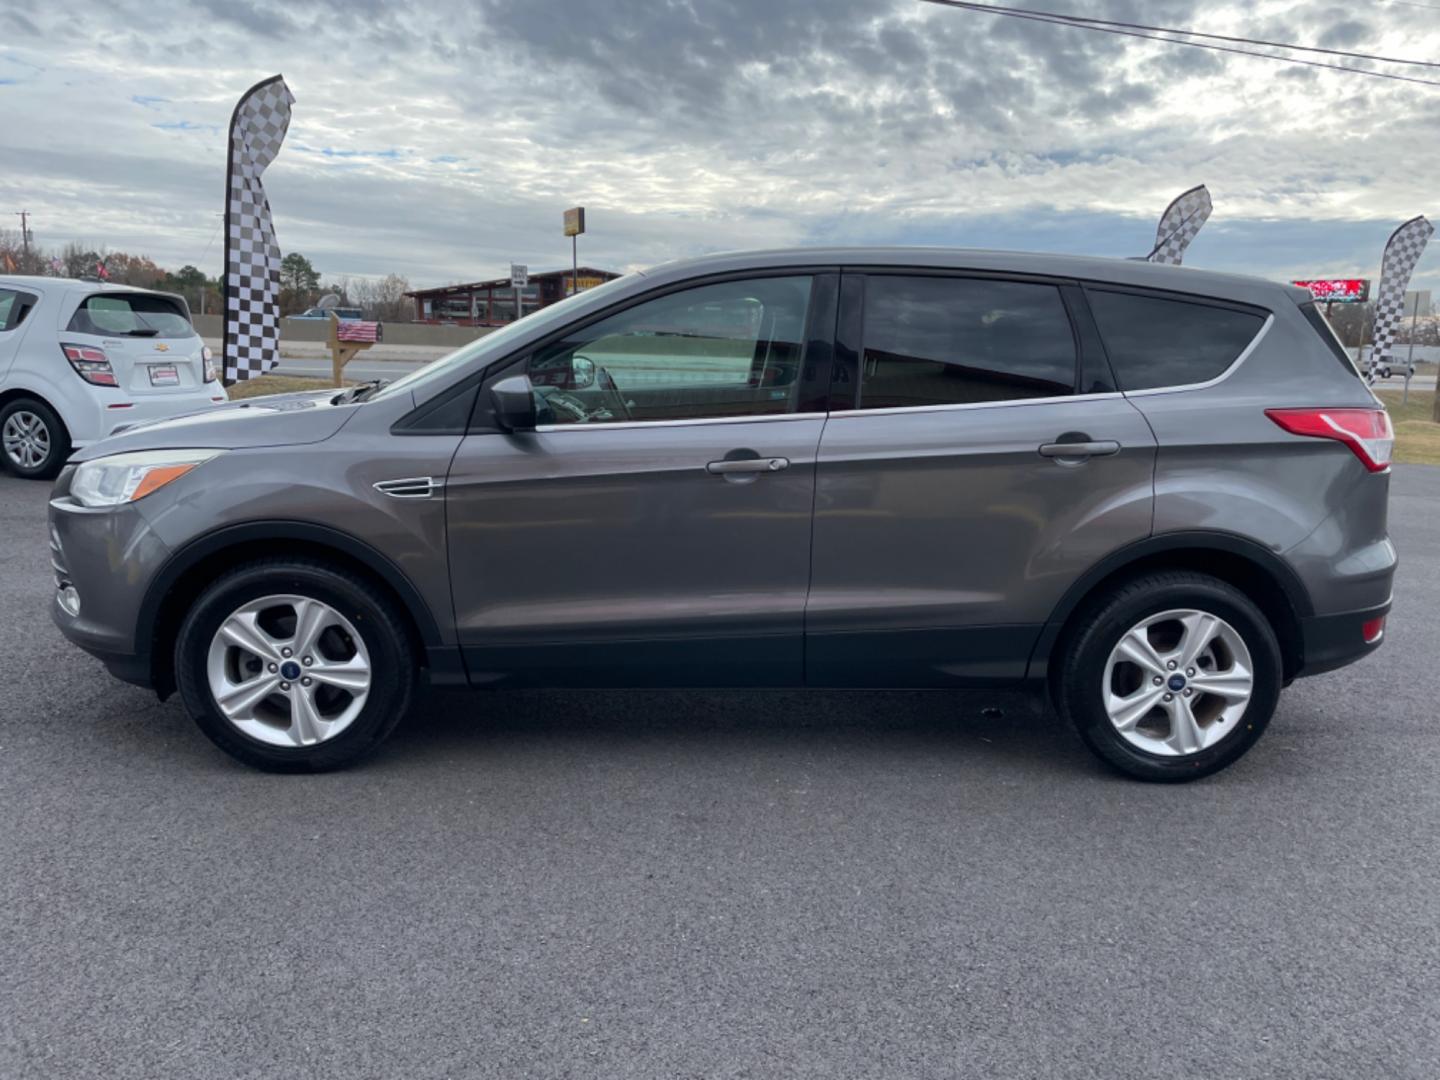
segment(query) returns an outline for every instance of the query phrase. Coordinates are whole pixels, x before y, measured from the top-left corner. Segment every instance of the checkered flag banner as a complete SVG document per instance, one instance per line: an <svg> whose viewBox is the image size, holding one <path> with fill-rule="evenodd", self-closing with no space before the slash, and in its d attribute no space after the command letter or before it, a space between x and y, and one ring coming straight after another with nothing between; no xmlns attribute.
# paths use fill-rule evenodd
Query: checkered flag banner
<svg viewBox="0 0 1440 1080"><path fill-rule="evenodd" d="M279 152L288 128L294 98L279 74L255 85L241 98L234 111L230 127L226 219L226 317L224 337L224 380L227 385L265 373L279 361L279 278L281 257L274 233L269 205L261 181L262 174Z"/></svg>
<svg viewBox="0 0 1440 1080"><path fill-rule="evenodd" d="M1211 215L1213 204L1208 188L1202 184L1183 193L1172 202L1162 216L1157 232L1155 246L1145 260L1150 262L1171 265L1180 265L1186 250Z"/></svg>
<svg viewBox="0 0 1440 1080"><path fill-rule="evenodd" d="M1413 271L1434 231L1434 226L1422 215L1402 224L1391 236L1385 249L1374 317L1373 346L1368 371L1372 381L1376 370L1389 356L1404 315L1404 297Z"/></svg>

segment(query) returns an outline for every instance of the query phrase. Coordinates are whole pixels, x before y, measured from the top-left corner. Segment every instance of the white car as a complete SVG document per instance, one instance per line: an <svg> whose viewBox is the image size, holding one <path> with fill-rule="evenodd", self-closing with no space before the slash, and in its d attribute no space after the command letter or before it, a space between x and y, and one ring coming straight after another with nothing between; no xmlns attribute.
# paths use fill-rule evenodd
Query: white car
<svg viewBox="0 0 1440 1080"><path fill-rule="evenodd" d="M80 448L137 423L201 411L227 402L216 363L192 325L184 299L174 295L97 281L23 276L0 276L0 460L12 475L41 479L55 476L73 448Z"/></svg>

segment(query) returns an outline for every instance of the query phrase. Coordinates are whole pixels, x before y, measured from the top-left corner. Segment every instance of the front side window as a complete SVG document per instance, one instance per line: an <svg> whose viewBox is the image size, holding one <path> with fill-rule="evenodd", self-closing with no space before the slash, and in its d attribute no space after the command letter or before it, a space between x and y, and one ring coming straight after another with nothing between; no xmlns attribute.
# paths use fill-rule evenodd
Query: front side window
<svg viewBox="0 0 1440 1080"><path fill-rule="evenodd" d="M875 275L867 279L864 306L864 348L860 408L898 408L1007 401L1070 395L1075 390L1077 354L1072 326L1058 287L1041 284L966 278Z"/></svg>
<svg viewBox="0 0 1440 1080"><path fill-rule="evenodd" d="M76 311L68 328L71 332L109 336L128 336L162 338L186 338L195 333L183 309L176 301L163 296L148 294L97 294L87 298Z"/></svg>
<svg viewBox="0 0 1440 1080"><path fill-rule="evenodd" d="M1264 319L1255 313L1198 302L1087 288L1086 293L1121 390L1127 391L1189 385L1210 381L1222 375L1251 343L1264 325Z"/></svg>
<svg viewBox="0 0 1440 1080"><path fill-rule="evenodd" d="M799 397L811 277L793 276L726 282L692 288L648 301L578 330L532 355L525 368L535 389L541 424L585 424L782 414L796 411Z"/></svg>

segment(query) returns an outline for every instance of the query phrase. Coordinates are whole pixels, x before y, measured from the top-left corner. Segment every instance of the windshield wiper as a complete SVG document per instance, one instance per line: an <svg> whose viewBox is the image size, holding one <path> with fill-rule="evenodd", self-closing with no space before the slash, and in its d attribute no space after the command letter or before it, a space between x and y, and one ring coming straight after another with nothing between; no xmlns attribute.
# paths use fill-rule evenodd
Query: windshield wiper
<svg viewBox="0 0 1440 1080"><path fill-rule="evenodd" d="M389 380L378 378L345 389L331 399L331 404L349 404L363 401L388 384Z"/></svg>
<svg viewBox="0 0 1440 1080"><path fill-rule="evenodd" d="M153 337L158 336L159 330L152 327L146 327L144 328L137 328L125 331L123 336L142 337Z"/></svg>

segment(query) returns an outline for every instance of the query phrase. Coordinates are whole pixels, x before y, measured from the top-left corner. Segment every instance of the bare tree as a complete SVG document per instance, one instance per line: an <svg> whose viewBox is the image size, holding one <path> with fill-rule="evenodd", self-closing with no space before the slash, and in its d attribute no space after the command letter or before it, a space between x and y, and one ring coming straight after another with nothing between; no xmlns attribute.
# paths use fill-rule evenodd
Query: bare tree
<svg viewBox="0 0 1440 1080"><path fill-rule="evenodd" d="M404 295L410 288L408 280L402 276L392 273L380 279L357 279L350 284L351 302L361 307L367 318L379 321L406 321L410 317L411 305Z"/></svg>

